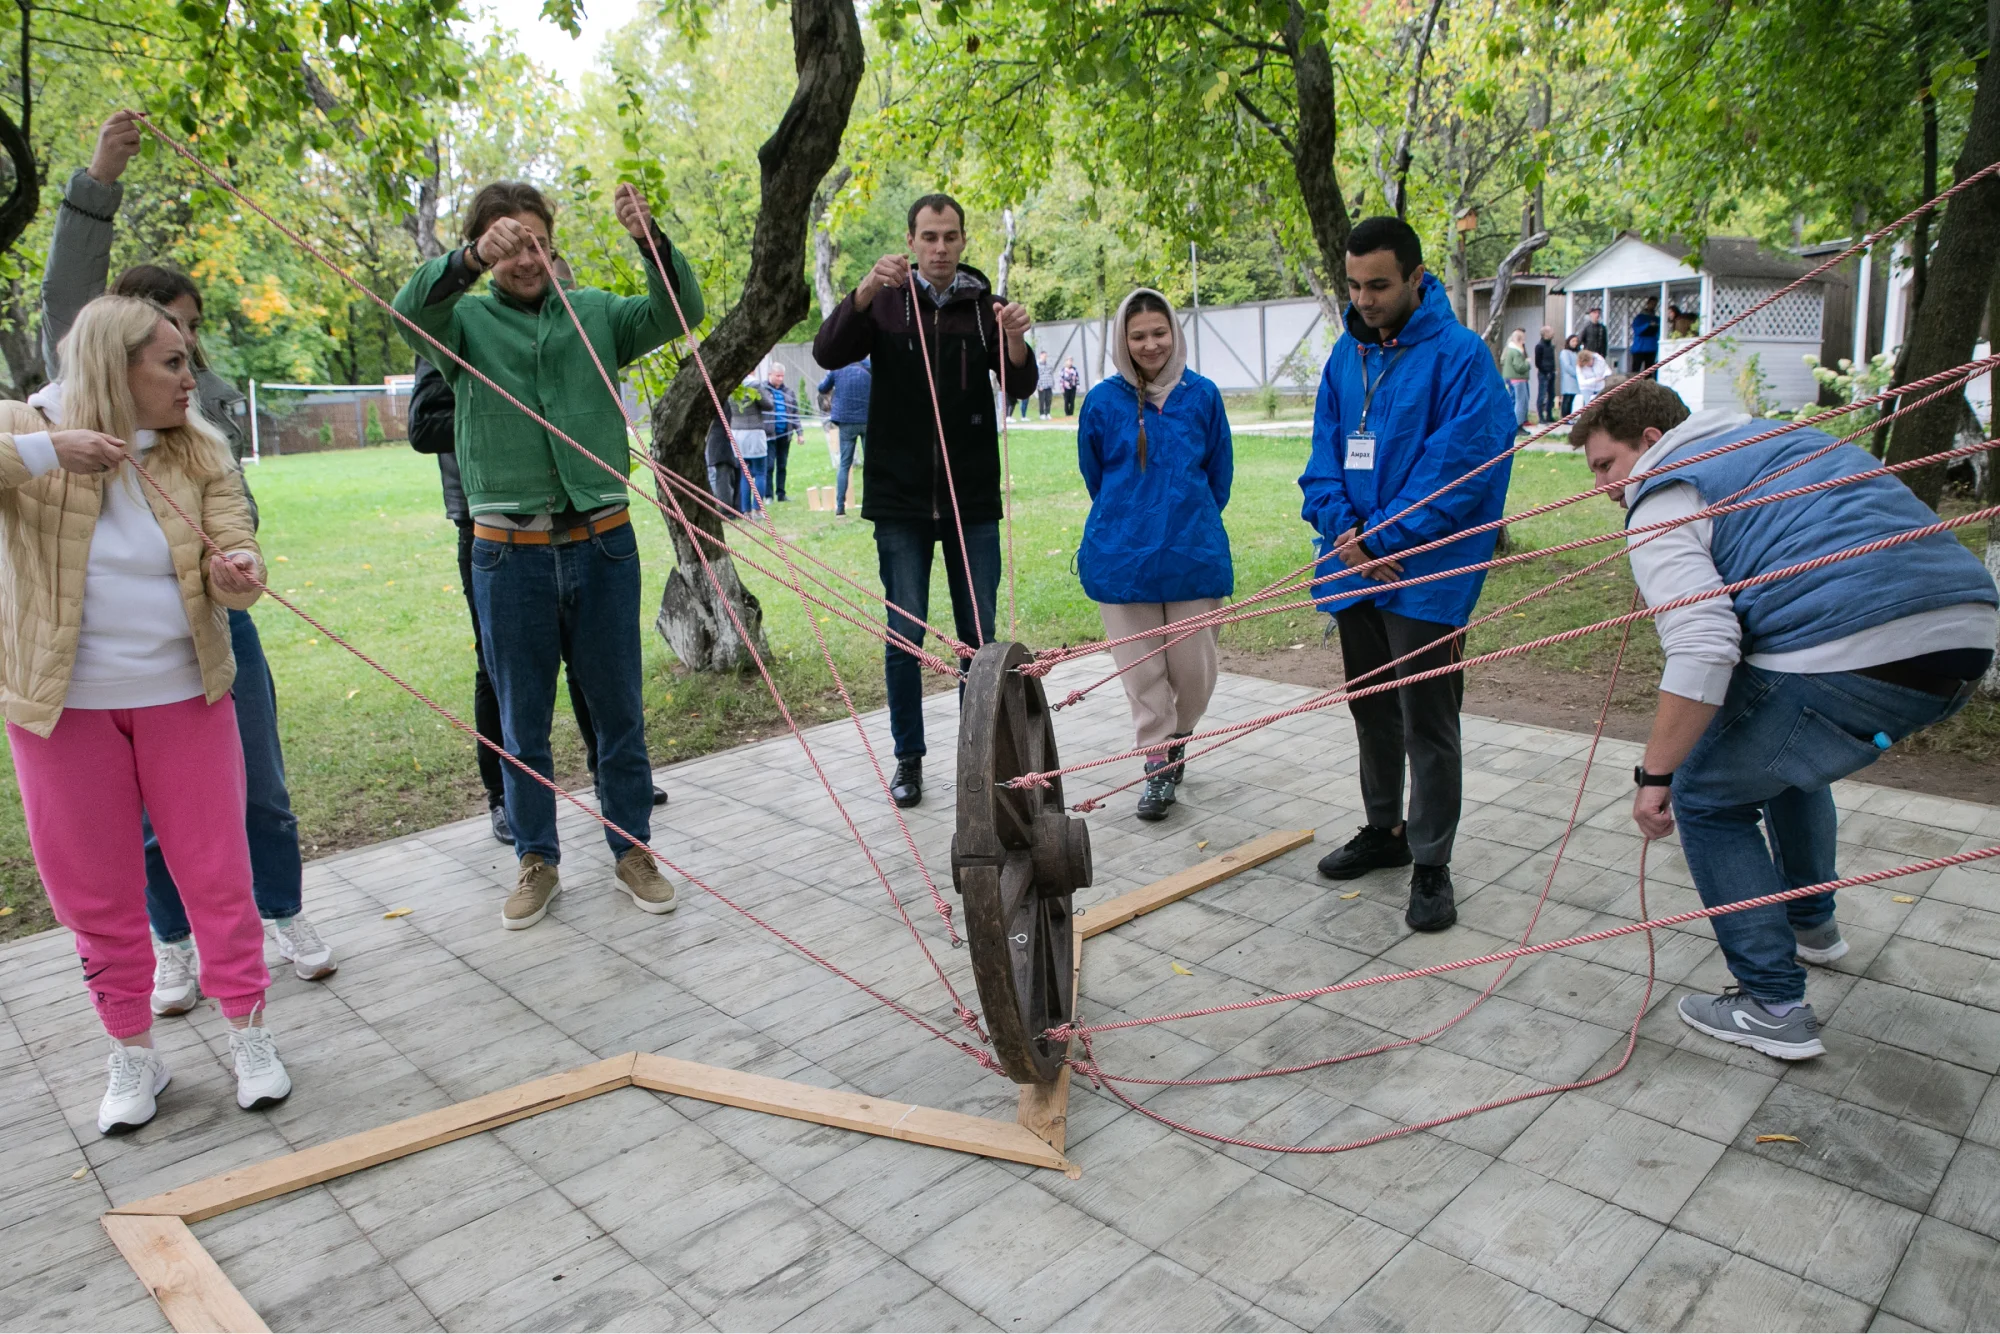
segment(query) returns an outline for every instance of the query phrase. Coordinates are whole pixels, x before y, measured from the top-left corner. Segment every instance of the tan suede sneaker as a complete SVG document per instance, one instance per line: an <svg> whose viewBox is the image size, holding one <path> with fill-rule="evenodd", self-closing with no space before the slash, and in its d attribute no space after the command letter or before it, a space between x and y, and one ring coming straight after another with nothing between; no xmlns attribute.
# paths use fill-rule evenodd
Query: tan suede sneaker
<svg viewBox="0 0 2000 1334"><path fill-rule="evenodd" d="M510 930L526 929L541 921L561 890L557 868L546 863L540 854L529 853L521 857L517 885L504 904L502 918L503 926Z"/></svg>
<svg viewBox="0 0 2000 1334"><path fill-rule="evenodd" d="M653 915L673 912L677 906L674 887L660 870L654 859L645 849L634 846L620 857L615 868L615 873L638 908Z"/></svg>

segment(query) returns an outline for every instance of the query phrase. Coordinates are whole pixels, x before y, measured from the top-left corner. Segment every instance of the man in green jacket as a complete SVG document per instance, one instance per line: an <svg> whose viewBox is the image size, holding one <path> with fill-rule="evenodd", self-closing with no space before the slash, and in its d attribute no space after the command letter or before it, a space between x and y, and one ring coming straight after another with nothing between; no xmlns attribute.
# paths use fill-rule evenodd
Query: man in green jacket
<svg viewBox="0 0 2000 1334"><path fill-rule="evenodd" d="M693 270L653 222L647 202L627 183L613 196L618 219L639 247L648 294L625 298L591 287L567 293L589 347L549 284L544 256L552 253L553 209L533 185L502 181L483 187L467 209L463 247L421 265L395 300L397 310L602 462L563 442L415 334L404 334L418 352L439 365L455 394L454 450L474 528L472 592L508 751L539 774L552 778L550 736L558 671L565 647L597 733L599 803L606 818L641 841L651 842L652 781L644 733L637 546L627 505L626 419L593 365L591 350L613 372L683 333L667 284L691 323L701 320L704 306ZM508 765L504 774L507 814L520 860L518 884L503 906L503 926L520 930L539 922L561 889L554 794ZM675 891L643 848L607 830L618 878L637 907L651 914L673 911ZM480 276L491 275L487 292L469 292ZM657 270L653 246L670 271Z"/></svg>

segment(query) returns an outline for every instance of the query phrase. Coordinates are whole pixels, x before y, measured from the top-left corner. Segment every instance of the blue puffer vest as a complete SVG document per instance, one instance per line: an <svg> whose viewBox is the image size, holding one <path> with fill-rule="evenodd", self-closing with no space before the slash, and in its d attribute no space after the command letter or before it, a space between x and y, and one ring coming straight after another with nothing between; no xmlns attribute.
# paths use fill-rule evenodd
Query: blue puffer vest
<svg viewBox="0 0 2000 1334"><path fill-rule="evenodd" d="M1965 603L2000 605L2000 594L1978 558L1947 532L1736 592L1732 601L1744 631L1743 654L1786 652L1810 648L1908 616ZM1733 583L1933 524L1938 517L1894 477L1876 478L1713 518L1712 558L1724 583ZM1854 445L1843 445L1765 485L1763 479L1832 442L1824 432L1803 428L1705 461L1645 479L1628 488L1628 517L1652 489L1678 481L1694 484L1705 506L1721 503L1745 488L1754 488L1742 500L1878 468L1878 460ZM1754 421L1678 445L1662 462L1701 453L1772 428L1774 422Z"/></svg>

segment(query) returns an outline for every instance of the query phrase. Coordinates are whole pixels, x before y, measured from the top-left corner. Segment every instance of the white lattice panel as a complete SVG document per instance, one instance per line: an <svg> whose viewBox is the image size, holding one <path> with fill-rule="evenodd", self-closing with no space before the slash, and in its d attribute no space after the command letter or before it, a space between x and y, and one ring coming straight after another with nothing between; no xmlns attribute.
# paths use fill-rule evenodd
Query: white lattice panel
<svg viewBox="0 0 2000 1334"><path fill-rule="evenodd" d="M1742 338L1819 341L1822 337L1823 291L1815 284L1790 292L1728 331L1729 335ZM1778 289L1779 284L1747 284L1718 281L1714 284L1715 302L1714 322L1716 326L1737 316Z"/></svg>

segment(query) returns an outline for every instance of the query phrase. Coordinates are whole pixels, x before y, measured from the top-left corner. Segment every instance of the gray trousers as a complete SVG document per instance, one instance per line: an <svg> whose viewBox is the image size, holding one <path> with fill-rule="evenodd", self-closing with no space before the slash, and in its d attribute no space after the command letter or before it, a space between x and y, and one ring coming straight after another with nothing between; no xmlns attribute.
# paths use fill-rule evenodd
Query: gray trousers
<svg viewBox="0 0 2000 1334"><path fill-rule="evenodd" d="M1463 673L1455 673L1349 701L1359 740L1359 773L1367 823L1386 829L1404 822L1404 775L1406 759L1411 779L1407 831L1414 862L1427 865L1448 865L1461 810L1462 782L1460 711L1463 695ZM1418 649L1429 649L1392 670L1398 678L1457 662L1463 655L1463 629L1384 612L1372 604L1361 604L1336 613L1346 677L1350 681ZM1361 683L1364 687L1387 679L1387 674Z"/></svg>

